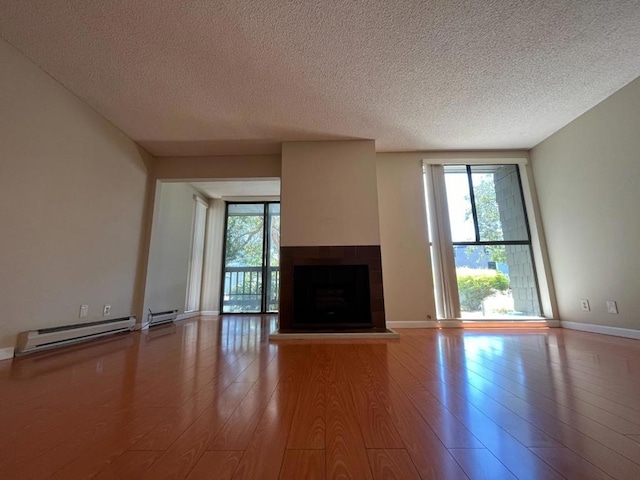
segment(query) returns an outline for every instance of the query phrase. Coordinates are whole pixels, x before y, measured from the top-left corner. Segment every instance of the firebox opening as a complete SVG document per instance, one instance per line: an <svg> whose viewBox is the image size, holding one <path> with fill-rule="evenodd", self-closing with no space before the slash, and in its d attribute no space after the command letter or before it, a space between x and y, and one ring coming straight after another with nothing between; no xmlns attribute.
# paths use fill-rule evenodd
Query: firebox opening
<svg viewBox="0 0 640 480"><path fill-rule="evenodd" d="M306 328L332 329L351 328L363 328L372 327L369 285L369 269L367 265L307 265L294 267L294 326Z"/></svg>

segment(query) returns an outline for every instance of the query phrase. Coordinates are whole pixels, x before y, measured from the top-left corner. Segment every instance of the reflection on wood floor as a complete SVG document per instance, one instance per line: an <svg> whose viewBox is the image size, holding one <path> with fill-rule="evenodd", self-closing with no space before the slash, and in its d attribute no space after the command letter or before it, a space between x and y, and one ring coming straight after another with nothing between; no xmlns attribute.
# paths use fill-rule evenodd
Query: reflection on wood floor
<svg viewBox="0 0 640 480"><path fill-rule="evenodd" d="M228 316L199 318L146 333L134 333L83 346L0 363L0 479L232 479L305 479L342 478L365 479L560 479L640 479L640 345L639 341L559 329L522 331L400 330L400 340L327 341L323 340L269 342L268 334L275 326L275 317Z"/></svg>

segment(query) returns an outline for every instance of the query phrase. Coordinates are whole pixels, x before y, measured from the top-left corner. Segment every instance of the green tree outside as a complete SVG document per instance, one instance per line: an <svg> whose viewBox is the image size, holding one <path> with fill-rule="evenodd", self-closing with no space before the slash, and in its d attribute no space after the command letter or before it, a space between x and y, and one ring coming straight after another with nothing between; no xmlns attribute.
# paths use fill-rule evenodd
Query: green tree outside
<svg viewBox="0 0 640 480"><path fill-rule="evenodd" d="M263 219L261 216L231 215L228 218L227 228L226 249L226 266L262 266L263 229Z"/></svg>
<svg viewBox="0 0 640 480"><path fill-rule="evenodd" d="M228 219L226 245L226 266L262 266L263 248L263 232L264 222L262 216L230 215ZM270 249L270 266L279 266L280 236L280 215L272 215L269 235Z"/></svg>
<svg viewBox="0 0 640 480"><path fill-rule="evenodd" d="M481 241L503 241L502 225L495 191L495 185L492 179L484 177L478 183L474 185L474 193L480 238ZM506 263L506 254L504 246L499 245L485 246L485 248L491 260L497 263ZM469 207L465 213L465 220L472 219L472 211ZM466 197L468 201L470 197Z"/></svg>

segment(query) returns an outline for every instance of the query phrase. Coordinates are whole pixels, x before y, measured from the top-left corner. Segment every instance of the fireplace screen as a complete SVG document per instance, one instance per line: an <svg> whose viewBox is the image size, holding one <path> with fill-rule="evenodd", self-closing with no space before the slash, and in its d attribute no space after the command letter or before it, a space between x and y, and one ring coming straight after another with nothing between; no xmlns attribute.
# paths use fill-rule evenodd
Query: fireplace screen
<svg viewBox="0 0 640 480"><path fill-rule="evenodd" d="M368 265L330 265L312 266L294 266L294 324L300 327L317 328L362 328L372 327L370 301Z"/></svg>
<svg viewBox="0 0 640 480"><path fill-rule="evenodd" d="M321 310L336 310L349 308L353 300L351 299L352 295L348 285L330 285L318 285L314 287L313 297L316 309Z"/></svg>

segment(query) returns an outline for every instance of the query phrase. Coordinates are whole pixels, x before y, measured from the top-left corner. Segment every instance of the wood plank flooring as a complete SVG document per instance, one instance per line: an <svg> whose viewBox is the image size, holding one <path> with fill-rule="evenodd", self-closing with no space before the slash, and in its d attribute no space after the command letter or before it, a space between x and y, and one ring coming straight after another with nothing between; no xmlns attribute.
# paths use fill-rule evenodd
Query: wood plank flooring
<svg viewBox="0 0 640 480"><path fill-rule="evenodd" d="M350 479L640 479L640 341L559 329L517 330L400 330L400 340L314 340L269 342L268 333L276 326L274 316L201 317L143 333L133 333L80 346L0 363L0 480L41 479Z"/></svg>

